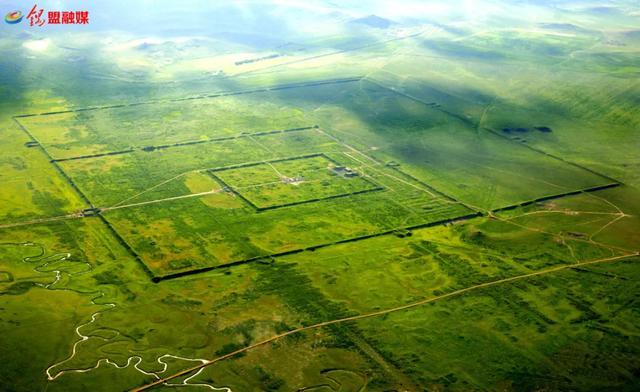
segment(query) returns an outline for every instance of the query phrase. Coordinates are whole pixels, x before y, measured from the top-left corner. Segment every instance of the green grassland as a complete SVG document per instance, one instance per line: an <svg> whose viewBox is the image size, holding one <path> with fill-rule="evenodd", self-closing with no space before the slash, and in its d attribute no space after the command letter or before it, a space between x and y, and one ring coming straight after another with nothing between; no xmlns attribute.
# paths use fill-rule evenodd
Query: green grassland
<svg viewBox="0 0 640 392"><path fill-rule="evenodd" d="M78 187L95 206L104 208L105 216L156 275L221 265L382 232L455 218L470 213L469 209L439 194L397 169L389 168L338 140L320 128L303 128L287 132L242 134L231 139L176 146L162 149L61 161L60 165ZM352 179L331 173L329 165L353 166L363 173ZM288 178L302 176L303 182L284 182L275 171ZM194 194L209 193L195 199L165 200ZM196 192L186 183L190 180L197 182L200 189ZM276 212L272 207L288 207Z"/></svg>
<svg viewBox="0 0 640 392"><path fill-rule="evenodd" d="M0 214L3 223L16 222L32 219L60 215L81 209L85 205L37 147L26 148L25 143L31 141L18 126L10 118L1 120L3 130L0 134L0 141L3 146L0 161L0 178L3 184L0 188Z"/></svg>
<svg viewBox="0 0 640 392"><path fill-rule="evenodd" d="M61 265L49 266L62 271L65 279L49 287L30 286L27 292L37 295L48 289L65 294L63 287L89 292L83 305L72 310L86 323L91 313L102 310L98 318L80 331L91 338L81 344L77 356L51 370L89 368L105 357L123 367L130 359L148 371L163 368L156 360L179 346L182 358L210 357L212 353L223 353L300 325L393 307L479 283L574 262L569 246L589 260L621 253L608 243L580 245L580 238L569 239L567 245L553 239L563 233L562 228L544 227L546 234L486 218L452 226L418 230L410 237L378 237L287 257L272 265L255 264L196 278L152 284L142 277L134 262L111 237L96 218L82 224L41 226L41 235L53 239L44 244L51 261L57 249L86 249ZM520 389L586 386L601 382L602 372L625 368L634 361L633 341L620 346L619 334L633 335L633 258L626 263L570 269L554 278L536 277L533 285L523 281L507 286L483 289L463 297L383 317L294 335L207 370L194 380L243 389L294 389L322 384L332 372L345 373L336 377L344 384L378 389L420 385L458 389L508 387ZM39 255L35 248L14 246L1 248L17 259L15 281L52 283L56 275L42 268L29 272L35 260L19 261L24 256ZM83 390L109 374L86 380L80 372L60 375L50 386L55 389ZM564 209L590 208L592 212L612 213L612 206L581 197L565 201ZM127 386L152 380L135 372L118 370L118 385ZM592 357L587 347L595 340L614 356ZM165 358L171 371L189 365L189 361ZM618 386L628 385L633 376L623 371L615 374ZM34 232L13 230L9 236L18 242ZM89 298L100 296L96 303L117 303L116 308L91 306ZM567 379L564 372L584 366L586 359L591 372L575 372ZM552 366L547 357L562 358L563 367ZM49 296L59 306L74 300ZM63 361L69 353L63 349L52 357ZM173 332L176 324L190 325L178 335ZM27 320L21 322L20 334L29 331ZM92 247L76 243L74 238L85 238ZM114 369L103 363L97 373ZM19 295L14 285L5 295ZM514 217L531 211L509 212ZM90 228L92 235L77 236ZM67 347L76 337L69 333ZM115 260L104 264L106 254ZM605 290L592 294L593 286ZM146 316L140 317L140 307L144 307ZM538 211L549 212L545 204ZM493 364L490 374L485 364Z"/></svg>
<svg viewBox="0 0 640 392"><path fill-rule="evenodd" d="M430 191L414 181L395 177L388 169L378 169L367 177L343 178L330 174L326 166L322 167L322 177L330 179L321 194L305 187L305 183L284 183L272 172L264 179L250 167L217 171L215 175L230 181L229 186L236 187L235 193L218 187L214 194L162 203L135 205L105 211L104 215L158 275L173 272L218 265L325 244L402 228L442 221L469 214L470 209ZM300 174L308 181L316 176L317 165L327 165L329 160L315 157L273 163L278 170L303 170ZM246 181L251 181L253 188L246 188L231 175L226 176L226 171L247 172ZM278 189L274 192L264 186L273 186L274 177L279 186L289 188L288 198L278 198ZM207 242L205 238L218 238ZM263 209L257 211L255 205Z"/></svg>
<svg viewBox="0 0 640 392"><path fill-rule="evenodd" d="M147 35L143 19L139 30L77 33L25 28L24 33L2 26L0 72L0 391L120 391L140 387L199 364L207 365L159 384L151 390L295 391L328 392L401 391L635 391L640 384L640 271L639 82L640 14L634 1L607 2L492 2L484 8L453 2L449 14L426 2L409 11L398 5L388 24L374 16L353 19L365 6L312 4L308 8L279 4L217 5L217 24L191 15L186 29ZM241 18L247 31L231 29L234 18Z"/></svg>
<svg viewBox="0 0 640 392"><path fill-rule="evenodd" d="M198 169L237 164L259 159L270 152L280 159L300 153L300 148L289 148L285 142L271 151L270 142L286 134L262 134L269 131L292 129L308 126L312 121L316 121L331 134L335 134L382 162L392 161L407 167L402 169L459 200L483 209L493 209L537 198L612 183L610 179L591 173L535 151L529 150L483 129L474 129L467 118L457 118L434 103L415 99L408 93L387 88L383 83L364 81L294 88L272 92L270 98L284 108L284 113L295 112L311 120L300 123L285 121L280 123L275 119L263 128L253 128L255 136L244 136L242 127L230 132L238 136L233 142L213 140L209 143L178 145L181 154L206 154L211 163L199 163ZM113 182L110 172L119 173L120 161L134 159L128 154L106 156L98 161L73 160L61 162L63 166L69 166L72 178L77 167L101 163L99 171L86 168L93 187L93 175L107 176L101 183ZM169 167L147 163L167 176L157 182L170 179L170 174L179 175L190 159L181 159L178 164L172 149ZM171 109L166 106L144 105L144 117L161 118ZM140 168L142 160L147 161L146 151L131 156L141 156L134 165L124 164L145 173L146 179L152 179L147 168ZM139 176L126 173L127 181L136 180L132 188L143 189L145 183L137 180ZM222 152L204 150L228 145L237 148L225 151L230 157L223 157ZM236 145L236 141L248 144L254 142L262 146L263 151ZM113 133L120 140L127 140L128 131L116 129ZM225 111L227 116L244 118L243 111ZM78 143L93 151L91 140L73 140ZM129 144L110 147L111 152L137 146ZM251 93L242 95L250 100L259 99ZM107 191L101 191L95 202L101 201ZM292 132L290 140L302 144ZM269 117L258 111L255 118ZM330 139L321 147L330 149ZM262 121L254 121L254 127L262 126ZM187 142L194 139L186 138L176 142ZM117 166L104 173L112 164ZM83 172L77 180L82 182ZM371 112L371 107L380 108ZM119 189L124 184L117 182ZM205 99L214 101L220 98Z"/></svg>
<svg viewBox="0 0 640 392"><path fill-rule="evenodd" d="M302 113L292 108L287 110L269 102L269 95L256 93L249 99L240 99L236 97L221 97L165 103L155 103L153 110L145 110L147 105L136 105L119 108L84 111L23 118L19 119L50 152L54 158L65 158L131 149L135 148L171 144L178 142L204 140L239 134L243 132L264 131L293 128L308 125Z"/></svg>
<svg viewBox="0 0 640 392"><path fill-rule="evenodd" d="M359 89L344 91L342 96L327 91L317 92L333 96L336 102L345 102L341 105L326 105L318 110L319 124L329 129L361 149L384 162L392 161L401 165L401 169L457 199L482 209L493 209L536 198L611 183L609 179L591 173L540 153L529 150L484 130L474 129L466 118L458 118L439 108L434 101L413 100L412 95L386 88L376 82L362 81ZM366 110L370 107L377 107L375 111Z"/></svg>
<svg viewBox="0 0 640 392"><path fill-rule="evenodd" d="M359 173L353 172L355 177L346 177L334 172L336 164L324 156L319 155L269 162L252 166L244 166L239 168L221 169L216 170L214 175L219 178L232 189L261 210L282 207L293 204L299 204L382 189L376 184L364 178Z"/></svg>

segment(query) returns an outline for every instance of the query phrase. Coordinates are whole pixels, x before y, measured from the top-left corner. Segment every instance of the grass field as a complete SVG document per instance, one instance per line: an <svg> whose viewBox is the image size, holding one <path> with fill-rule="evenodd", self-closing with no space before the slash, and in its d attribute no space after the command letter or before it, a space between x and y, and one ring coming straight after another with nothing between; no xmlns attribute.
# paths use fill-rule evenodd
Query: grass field
<svg viewBox="0 0 640 392"><path fill-rule="evenodd" d="M295 157L248 166L215 169L213 175L237 194L259 210L278 208L369 192L383 189L373 182L363 177L357 172L345 166L339 165L322 154L317 156Z"/></svg>
<svg viewBox="0 0 640 392"><path fill-rule="evenodd" d="M157 8L130 3L126 15L107 4L91 4L92 25L57 29L4 24L0 30L0 159L0 391L69 391L176 390L339 392L390 391L636 391L640 383L640 291L639 88L640 9L632 1L570 2L404 2L398 5L265 2L201 4L193 8L162 1Z"/></svg>

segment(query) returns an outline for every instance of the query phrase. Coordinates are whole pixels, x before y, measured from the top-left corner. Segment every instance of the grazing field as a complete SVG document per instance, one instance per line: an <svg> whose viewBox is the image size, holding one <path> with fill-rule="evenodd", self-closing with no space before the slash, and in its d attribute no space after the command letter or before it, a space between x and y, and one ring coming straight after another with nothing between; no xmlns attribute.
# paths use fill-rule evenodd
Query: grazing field
<svg viewBox="0 0 640 392"><path fill-rule="evenodd" d="M218 168L199 167L213 179L211 190L193 194L187 189L172 194L170 188L163 185L153 190L160 199L147 201L137 198L104 209L104 216L158 275L240 262L259 260L263 257L325 245L335 242L454 219L472 213L467 207L436 193L410 178L402 178L396 172L384 167L365 169L347 155L337 153L338 146L321 133L319 139L324 147L329 140L329 148L336 149L331 159L324 155L310 155L253 162ZM349 167L351 177L334 172L336 167ZM316 147L306 144L307 151L314 151ZM203 238L218 238L209 242ZM259 154L264 150L254 147ZM263 142L261 146L269 146L268 142ZM183 192L183 196L172 196Z"/></svg>
<svg viewBox="0 0 640 392"><path fill-rule="evenodd" d="M168 390L342 392L387 391L638 391L640 384L640 175L639 91L640 8L632 1L472 2L457 1L342 4L324 2L244 2L129 4L126 14L109 2L90 3L90 25L42 28L28 24L2 24L0 71L0 391L119 391Z"/></svg>
<svg viewBox="0 0 640 392"><path fill-rule="evenodd" d="M246 132L285 129L304 125L305 119L300 111L293 109L286 110L270 102L269 93L253 93L250 98L243 98L244 94L228 97L193 97L196 99L156 103L126 104L121 107L110 107L88 110L55 113L19 119L50 152L55 159L62 159L80 156L110 153L138 148L149 148L183 142L204 140L229 136ZM153 105L153 110L148 110L148 105Z"/></svg>

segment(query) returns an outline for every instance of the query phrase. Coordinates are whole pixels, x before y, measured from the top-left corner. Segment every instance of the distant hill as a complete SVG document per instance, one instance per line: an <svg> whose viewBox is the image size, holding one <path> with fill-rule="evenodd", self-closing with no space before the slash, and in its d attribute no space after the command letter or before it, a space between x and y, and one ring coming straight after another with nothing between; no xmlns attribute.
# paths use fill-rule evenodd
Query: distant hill
<svg viewBox="0 0 640 392"><path fill-rule="evenodd" d="M615 7L601 6L599 7L593 7L585 9L586 12L598 15L613 15L620 14L620 10Z"/></svg>
<svg viewBox="0 0 640 392"><path fill-rule="evenodd" d="M640 39L640 30L631 30L624 32L623 35L628 38L633 39L635 40Z"/></svg>
<svg viewBox="0 0 640 392"><path fill-rule="evenodd" d="M395 23L390 20L374 15L370 15L368 16L352 20L351 23L360 24L364 24L370 27L384 29L388 28L391 25Z"/></svg>
<svg viewBox="0 0 640 392"><path fill-rule="evenodd" d="M560 31L583 32L588 30L574 24L568 23L539 23L538 25L542 28L556 30Z"/></svg>

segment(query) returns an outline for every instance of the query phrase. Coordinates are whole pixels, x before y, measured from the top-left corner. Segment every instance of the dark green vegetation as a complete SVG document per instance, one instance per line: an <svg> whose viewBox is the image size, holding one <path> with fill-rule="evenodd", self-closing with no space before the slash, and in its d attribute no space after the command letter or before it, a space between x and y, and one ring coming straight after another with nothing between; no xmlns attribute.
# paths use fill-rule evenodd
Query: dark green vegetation
<svg viewBox="0 0 640 392"><path fill-rule="evenodd" d="M639 11L636 3L620 1L601 7L571 1L555 4L493 2L476 9L471 4L406 4L394 12L312 4L309 9L275 4L218 5L205 19L189 14L186 31L148 31L143 21L134 33L94 30L81 35L27 28L0 38L0 114L0 354L0 391L127 391L227 354L233 355L157 386L157 390L197 389L244 391L306 391L637 390L640 385L640 190L640 152Z"/></svg>

